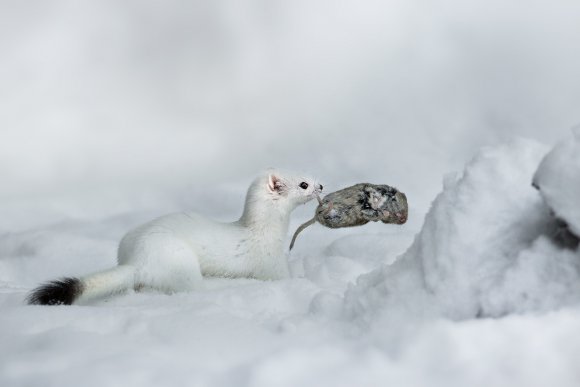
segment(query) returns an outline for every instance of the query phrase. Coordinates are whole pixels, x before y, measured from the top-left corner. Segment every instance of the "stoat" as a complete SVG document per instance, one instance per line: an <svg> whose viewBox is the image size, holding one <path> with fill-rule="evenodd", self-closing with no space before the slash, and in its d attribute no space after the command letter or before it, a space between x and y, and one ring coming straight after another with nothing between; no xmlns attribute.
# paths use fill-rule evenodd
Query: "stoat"
<svg viewBox="0 0 580 387"><path fill-rule="evenodd" d="M118 250L118 265L107 270L77 278L65 278L47 283L33 290L28 297L28 304L56 305L61 304L83 303L133 289L151 288L169 293L193 290L198 287L203 276L242 277L270 280L290 277L289 268L284 246L289 224L290 214L298 205L303 204L318 196L323 187L312 178L276 171L268 171L254 180L247 192L243 213L240 219L231 223L218 222L192 212L184 212L167 215L144 224L129 232L122 238Z"/></svg>

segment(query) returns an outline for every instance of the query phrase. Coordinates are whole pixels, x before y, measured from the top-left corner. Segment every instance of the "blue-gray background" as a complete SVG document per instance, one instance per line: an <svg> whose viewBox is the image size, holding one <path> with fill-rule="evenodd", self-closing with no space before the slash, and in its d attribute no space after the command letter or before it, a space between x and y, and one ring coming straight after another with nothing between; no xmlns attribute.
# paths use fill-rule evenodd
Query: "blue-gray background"
<svg viewBox="0 0 580 387"><path fill-rule="evenodd" d="M213 1L114 1L3 1L0 6L0 164L2 208L9 212L30 209L30 200L22 205L21 198L38 197L35 217L53 207L53 212L93 216L151 206L151 197L180 196L177 206L194 207L199 198L227 192L229 182L237 194L235 201L225 197L227 212L239 211L241 189L258 171L272 166L315 173L331 190L359 180L393 184L412 194L415 206L424 210L439 189L443 174L461 167L481 145L497 143L511 136L527 136L550 144L564 137L580 120L580 4L576 1L432 1L410 0L336 2L332 1L219 0ZM0 231L18 227L14 219L0 222Z"/></svg>

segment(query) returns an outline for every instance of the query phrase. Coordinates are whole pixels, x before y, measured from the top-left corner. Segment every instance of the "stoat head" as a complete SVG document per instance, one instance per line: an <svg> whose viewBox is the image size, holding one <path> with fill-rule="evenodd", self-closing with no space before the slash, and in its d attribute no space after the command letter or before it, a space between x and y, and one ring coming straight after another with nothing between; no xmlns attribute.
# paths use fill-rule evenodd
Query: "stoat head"
<svg viewBox="0 0 580 387"><path fill-rule="evenodd" d="M305 175L276 170L268 170L257 178L253 182L248 191L244 213L242 219L246 221L253 221L264 216L267 217L277 214L284 216L288 215L294 208L315 198L322 192L322 185L313 178Z"/></svg>
<svg viewBox="0 0 580 387"><path fill-rule="evenodd" d="M269 199L275 201L286 202L293 206L303 204L319 196L322 191L323 186L312 177L274 170L267 171L266 186L266 192Z"/></svg>
<svg viewBox="0 0 580 387"><path fill-rule="evenodd" d="M248 190L243 213L238 222L246 227L257 230L261 240L275 240L281 250L281 243L286 235L290 218L290 214L298 205L306 203L319 195L324 187L313 178L300 174L285 172L278 170L268 170L253 181Z"/></svg>

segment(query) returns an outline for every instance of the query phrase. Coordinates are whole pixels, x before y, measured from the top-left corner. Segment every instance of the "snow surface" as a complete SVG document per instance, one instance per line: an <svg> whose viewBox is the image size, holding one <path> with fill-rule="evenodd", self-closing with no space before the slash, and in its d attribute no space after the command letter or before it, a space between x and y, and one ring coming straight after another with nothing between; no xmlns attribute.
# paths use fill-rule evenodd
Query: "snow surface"
<svg viewBox="0 0 580 387"><path fill-rule="evenodd" d="M580 236L580 206L578 206L580 195L580 128L577 127L575 137L567 139L559 144L543 159L537 172L534 177L534 181L549 206L559 218L565 221L576 236Z"/></svg>
<svg viewBox="0 0 580 387"><path fill-rule="evenodd" d="M577 123L580 94L580 1L508 2L501 0L390 1L362 0L333 3L307 0L93 1L1 1L0 10L0 387L137 386L459 386L580 386L580 308L578 300L578 253L553 243L553 218L531 180L545 153ZM89 306L33 307L22 304L27 292L42 281L97 271L114 265L117 243L126 231L157 216L186 209L228 222L240 216L246 187L257 172L272 166L316 174L328 193L362 181L397 186L409 197L410 215L405 226L370 224L360 228L329 230L315 224L302 234L290 257L294 277L281 282L209 279L202 290L186 294L132 293ZM555 200L567 199L557 184L577 166L564 145L553 160L566 169L546 168L541 179L551 180ZM316 204L311 203L294 211L291 230L311 218ZM495 147L515 136L537 139L546 145L518 141ZM558 211L571 224L573 211ZM489 146L464 166L485 144Z"/></svg>
<svg viewBox="0 0 580 387"><path fill-rule="evenodd" d="M580 303L580 259L577 251L564 248L552 240L557 224L539 194L531 185L533 175L546 150L543 146L525 141L518 141L495 148L482 150L466 167L461 176L448 176L442 193L436 198L414 243L394 264L385 266L359 278L356 286L348 290L346 306L354 319L372 320L375 314L385 314L393 318L392 310L405 310L411 317L428 315L443 316L456 320L484 317L498 317L513 313L548 311ZM402 317L397 312L396 321Z"/></svg>
<svg viewBox="0 0 580 387"><path fill-rule="evenodd" d="M88 306L24 306L25 293L38 281L100 269L114 264L116 242L124 227L142 219L132 213L94 222L69 221L0 236L0 304L2 311L0 319L0 385L5 386L165 386L373 386L386 384L447 386L482 385L539 386L577 386L580 380L580 343L577 332L580 321L580 252L559 247L550 238L554 220L539 194L529 183L547 148L534 142L522 140L480 151L459 176L448 175L443 191L435 200L417 237L404 227L384 226L379 233L359 228L325 246L312 241L290 258L295 278L279 281L208 279L201 291L169 295L152 292L126 294ZM320 236L331 233L326 229L313 227L313 234Z"/></svg>

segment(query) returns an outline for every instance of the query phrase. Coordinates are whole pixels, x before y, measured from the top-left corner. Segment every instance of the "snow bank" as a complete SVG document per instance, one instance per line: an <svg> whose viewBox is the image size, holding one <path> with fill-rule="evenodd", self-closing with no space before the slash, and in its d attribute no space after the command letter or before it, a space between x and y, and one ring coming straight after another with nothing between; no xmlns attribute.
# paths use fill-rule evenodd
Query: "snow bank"
<svg viewBox="0 0 580 387"><path fill-rule="evenodd" d="M580 129L578 129L575 138L568 139L556 146L542 161L534 177L534 183L539 189L549 207L553 210L557 217L565 221L576 236L580 236Z"/></svg>
<svg viewBox="0 0 580 387"><path fill-rule="evenodd" d="M580 302L580 255L577 251L563 248L552 240L556 223L539 194L531 185L533 175L546 151L544 147L529 141L519 140L502 146L482 150L466 167L462 175L458 177L450 176L445 179L444 190L436 199L426 217L424 225L411 247L392 265L382 267L360 278L346 294L345 307L349 316L366 324L377 316L398 323L427 316L443 316L458 320L486 316L502 316L507 314L550 310ZM570 160L563 156L560 161Z"/></svg>
<svg viewBox="0 0 580 387"><path fill-rule="evenodd" d="M313 386L319 387L424 386L577 386L580 343L577 333L580 324L578 251L560 247L551 238L556 223L538 191L531 187L531 178L546 150L535 143L521 141L480 152L460 177L447 177L443 193L436 199L418 236L420 224L412 219L404 226L374 225L331 232L323 227L313 227L293 252L292 265L300 278L277 281L215 279L206 281L204 290L170 296L154 292L130 293L89 306L27 306L23 301L26 294L38 282L64 275L78 275L113 265L116 242L126 230L150 217L137 202L132 212L98 220L68 219L49 224L22 213L22 230L0 234L0 385L14 387L91 386L165 386L176 385L226 387ZM554 310L553 312L508 316L496 319L471 319L477 316L497 316L509 313ZM195 199L217 210L223 198L212 195L207 200ZM164 210L154 200L151 212ZM168 200L164 206L178 206L181 202ZM246 187L235 188L241 197ZM235 216L236 208L226 215Z"/></svg>

